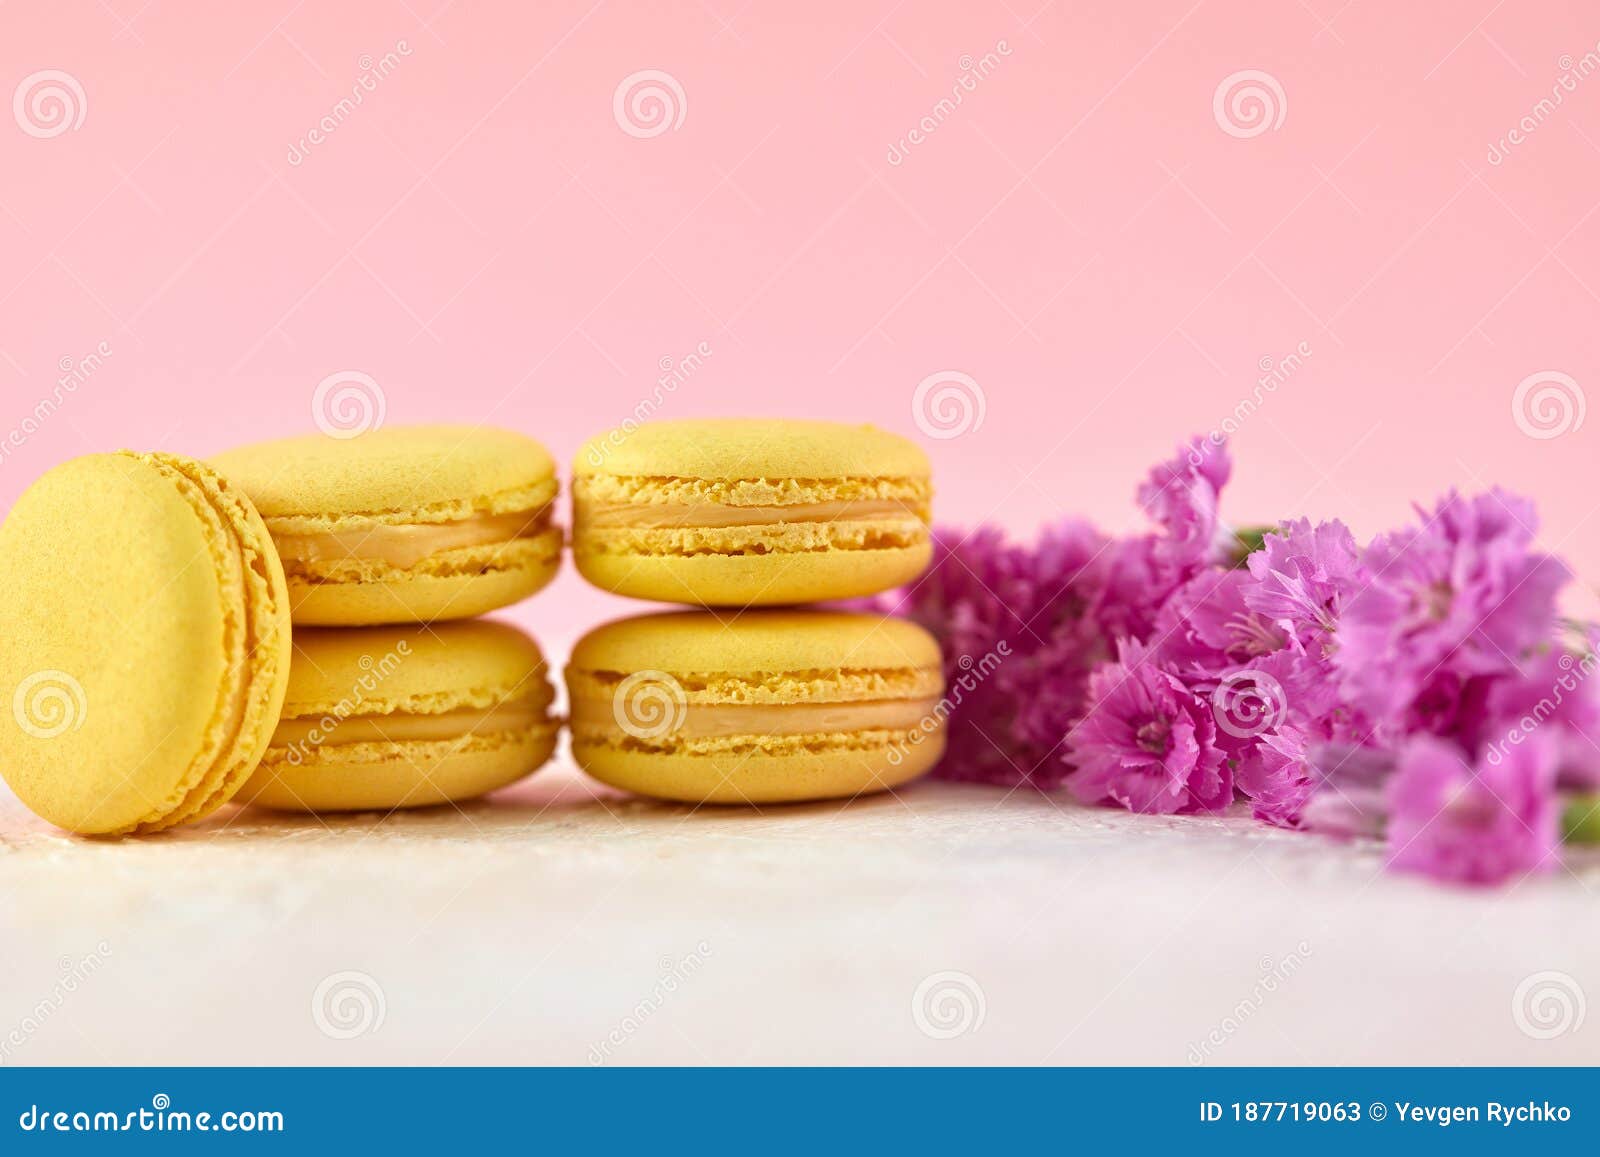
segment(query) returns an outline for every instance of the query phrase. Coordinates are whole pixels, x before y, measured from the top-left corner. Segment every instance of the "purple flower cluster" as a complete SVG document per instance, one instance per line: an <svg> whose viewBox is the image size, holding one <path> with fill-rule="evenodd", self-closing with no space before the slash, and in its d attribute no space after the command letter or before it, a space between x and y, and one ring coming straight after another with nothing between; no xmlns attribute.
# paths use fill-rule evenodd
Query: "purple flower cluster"
<svg viewBox="0 0 1600 1157"><path fill-rule="evenodd" d="M1535 548L1532 504L1497 490L1469 497L1452 492L1411 526L1361 545L1341 522L1289 521L1262 533L1254 550L1220 521L1220 497L1232 470L1225 448L1196 439L1150 473L1137 497L1155 529L1143 535L1110 537L1077 520L1050 527L1031 546L1009 542L994 528L938 533L935 565L895 608L930 627L942 641L948 676L963 689L951 721L945 777L1045 789L1063 786L1078 799L1149 813L1215 813L1243 798L1260 821L1345 835L1383 835L1392 867L1475 884L1507 880L1557 863L1560 792L1600 788L1600 711L1594 639L1568 645L1555 602L1570 573L1560 560Z"/></svg>

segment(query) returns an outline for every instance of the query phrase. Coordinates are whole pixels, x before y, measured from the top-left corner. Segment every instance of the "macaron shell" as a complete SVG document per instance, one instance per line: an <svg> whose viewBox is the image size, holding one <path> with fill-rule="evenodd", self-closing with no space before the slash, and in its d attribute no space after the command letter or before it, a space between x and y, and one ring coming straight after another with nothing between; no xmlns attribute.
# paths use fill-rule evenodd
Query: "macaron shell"
<svg viewBox="0 0 1600 1157"><path fill-rule="evenodd" d="M528 775L548 760L556 744L560 722L548 716L554 695L544 658L536 642L511 624L481 620L427 627L397 626L299 631L282 713L286 721L334 721L324 742L269 748L263 763L237 798L240 802L293 811L383 810L425 806L482 795ZM488 710L507 703L523 704L545 716L544 723L515 731L487 731L448 739L339 742L338 727L347 719L383 724L388 719Z"/></svg>
<svg viewBox="0 0 1600 1157"><path fill-rule="evenodd" d="M211 470L178 456L122 453L78 458L47 473L16 502L0 534L0 686L13 710L0 720L0 770L25 804L57 826L87 834L146 832L202 817L223 804L255 766L271 734L287 683L289 638L286 586L264 526L246 501Z"/></svg>
<svg viewBox="0 0 1600 1157"><path fill-rule="evenodd" d="M223 477L200 462L169 454L140 455L141 460L167 471L170 479L193 496L196 489L222 518L228 539L216 543L222 564L230 569L236 551L244 582L242 634L244 656L229 662L229 674L235 682L223 695L238 704L231 745L207 776L179 807L142 823L137 831L151 832L204 818L231 801L260 763L270 740L287 689L292 645L290 603L285 576L263 519L244 495ZM239 605L230 601L230 613Z"/></svg>
<svg viewBox="0 0 1600 1157"><path fill-rule="evenodd" d="M923 775L939 762L945 747L943 732L935 732L918 746L884 743L864 747L773 755L747 753L715 755L649 753L629 750L606 744L573 740L573 756L586 773L610 786L633 793L676 802L718 804L777 804L844 798L890 790Z"/></svg>
<svg viewBox="0 0 1600 1157"><path fill-rule="evenodd" d="M573 646L570 662L571 669L628 672L644 669L749 673L825 670L829 668L938 668L942 659L938 643L924 628L906 619L863 613L813 610L761 610L722 616L700 611L672 611L617 620L592 629Z"/></svg>
<svg viewBox="0 0 1600 1157"><path fill-rule="evenodd" d="M441 713L469 708L486 708L512 697L536 697L549 690L547 664L537 641L511 623L485 619L430 627L398 625L340 629L308 629L296 632L295 653L282 706L283 718L319 718L344 705L358 704L360 714L388 714L398 711Z"/></svg>
<svg viewBox="0 0 1600 1157"><path fill-rule="evenodd" d="M613 593L639 599L712 607L781 606L870 596L914 581L925 571L932 558L931 541L893 550L831 550L789 555L700 555L650 556L599 554L583 550L581 542L574 545L574 561L579 573L592 584Z"/></svg>
<svg viewBox="0 0 1600 1157"><path fill-rule="evenodd" d="M214 456L211 462L245 489L265 520L287 517L331 518L351 514L393 514L398 521L415 518L418 512L427 510L430 520L461 518L486 509L493 496L547 488L553 496L554 461L541 443L515 432L488 427L444 426L383 427L349 439L313 434L246 445Z"/></svg>
<svg viewBox="0 0 1600 1157"><path fill-rule="evenodd" d="M349 626L465 620L519 602L544 588L558 574L561 555L561 532L553 528L542 535L491 546L459 549L440 559L446 573L430 573L416 568L406 570L368 561L351 568L348 579L314 581L292 574L288 580L294 622L309 626Z"/></svg>
<svg viewBox="0 0 1600 1157"><path fill-rule="evenodd" d="M574 475L616 474L646 477L677 476L713 479L774 478L806 479L930 475L928 456L912 441L872 426L799 419L726 418L665 420L646 423L626 433L609 432L588 441L574 457Z"/></svg>
<svg viewBox="0 0 1600 1157"><path fill-rule="evenodd" d="M526 733L431 744L354 744L322 749L322 757L296 766L285 761L264 763L241 792L236 801L279 810L326 812L414 808L475 798L519 780L546 763L554 751L559 727L555 723Z"/></svg>

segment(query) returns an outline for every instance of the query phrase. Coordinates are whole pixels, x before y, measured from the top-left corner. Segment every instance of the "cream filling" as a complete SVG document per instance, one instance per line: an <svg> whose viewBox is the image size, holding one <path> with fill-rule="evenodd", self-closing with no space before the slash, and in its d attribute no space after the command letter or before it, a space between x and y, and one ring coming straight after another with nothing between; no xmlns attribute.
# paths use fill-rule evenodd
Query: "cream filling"
<svg viewBox="0 0 1600 1157"><path fill-rule="evenodd" d="M639 719L631 719L626 700L582 698L575 699L570 717L573 727L593 731L624 732L646 740L672 737L703 738L828 734L874 730L910 730L939 722L938 699L925 699L784 705L778 704L684 704L677 711L642 712ZM653 703L639 707L657 708L663 705Z"/></svg>
<svg viewBox="0 0 1600 1157"><path fill-rule="evenodd" d="M305 717L280 720L270 745L276 748L308 746L313 747L373 742L435 742L452 740L470 735L509 731L525 731L548 722L546 711L535 703L508 703L488 709L468 709L435 714L398 713L391 715L354 716L341 720L336 717Z"/></svg>
<svg viewBox="0 0 1600 1157"><path fill-rule="evenodd" d="M404 569L411 567L438 553L466 547L500 544L520 538L536 536L545 529L551 508L547 505L537 510L498 514L484 514L457 521L429 524L371 524L357 528L316 534L274 535L274 542L282 559L309 563L324 563L350 559L381 562Z"/></svg>
<svg viewBox="0 0 1600 1157"><path fill-rule="evenodd" d="M915 503L889 499L876 499L767 506L738 506L723 504L642 504L610 503L580 504L579 518L587 526L602 529L716 528L790 523L852 521L872 521L897 518L922 518L922 508Z"/></svg>

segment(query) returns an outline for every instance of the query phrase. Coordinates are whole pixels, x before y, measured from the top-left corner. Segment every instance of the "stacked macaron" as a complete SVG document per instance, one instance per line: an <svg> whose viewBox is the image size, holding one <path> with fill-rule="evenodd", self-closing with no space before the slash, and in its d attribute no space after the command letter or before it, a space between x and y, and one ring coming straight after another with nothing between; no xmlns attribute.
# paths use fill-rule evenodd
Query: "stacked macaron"
<svg viewBox="0 0 1600 1157"><path fill-rule="evenodd" d="M12 718L0 727L0 772L27 806L64 829L89 834L146 833L202 818L232 799L292 810L390 809L468 798L521 778L548 760L558 731L546 666L535 642L506 624L452 622L515 602L547 584L559 564L562 534L550 519L557 488L553 462L542 446L517 434L461 427L376 430L351 440L320 435L247 447L204 463L170 454L99 453L65 463L38 479L12 507L0 537L0 687L13 689Z"/></svg>
<svg viewBox="0 0 1600 1157"><path fill-rule="evenodd" d="M239 791L239 801L298 811L385 810L470 799L521 778L548 761L559 729L546 664L535 641L504 623L458 622L514 603L545 587L558 570L563 538L551 515L558 488L553 460L540 444L519 434L488 428L434 426L377 429L350 440L314 435L251 445L216 456L211 464L247 494L262 517L285 574L295 640L282 711L259 767Z"/></svg>
<svg viewBox="0 0 1600 1157"><path fill-rule="evenodd" d="M578 569L591 583L620 594L702 608L617 621L590 632L575 647L567 672L574 757L596 779L641 794L694 803L767 803L845 797L894 787L929 769L943 751L942 677L936 640L910 622L865 613L747 609L870 596L915 579L929 563L931 482L928 459L913 443L873 428L807 421L667 421L597 438L578 452L573 481L573 550Z"/></svg>
<svg viewBox="0 0 1600 1157"><path fill-rule="evenodd" d="M293 811L385 810L469 799L515 781L546 763L555 746L554 692L538 645L515 627L474 619L539 591L558 570L563 536L551 517L558 489L553 460L539 444L516 433L469 427L382 428L351 438L316 435L245 446L204 463L170 454L92 454L48 471L15 504L0 532L0 687L13 689L13 724L0 728L0 771L26 805L64 829L91 834L148 833L204 817L231 800ZM567 671L574 756L598 780L646 795L692 802L759 803L843 797L893 787L927 770L944 749L939 647L919 626L873 614L791 609L798 603L866 597L915 579L929 562L930 467L912 443L874 429L819 422L728 420L660 423L594 440L579 453L573 487L574 555L588 580L615 593L698 608L611 622L579 641Z"/></svg>

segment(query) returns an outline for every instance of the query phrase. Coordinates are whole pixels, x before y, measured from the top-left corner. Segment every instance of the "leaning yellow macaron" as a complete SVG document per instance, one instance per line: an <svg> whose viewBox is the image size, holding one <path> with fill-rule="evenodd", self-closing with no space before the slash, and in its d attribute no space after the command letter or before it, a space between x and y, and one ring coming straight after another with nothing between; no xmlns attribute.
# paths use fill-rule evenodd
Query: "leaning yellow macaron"
<svg viewBox="0 0 1600 1157"><path fill-rule="evenodd" d="M202 818L229 800L254 770L272 734L288 680L290 643L288 591L266 528L249 502L224 478L198 462L172 455L121 453L81 457L47 472L15 503L0 533L0 694L11 710L0 712L0 772L26 806L59 827L86 834L146 833Z"/></svg>
<svg viewBox="0 0 1600 1157"><path fill-rule="evenodd" d="M217 455L212 463L248 493L267 522L287 574L296 625L351 626L469 618L521 600L547 584L557 571L563 539L550 517L558 486L551 457L537 441L509 431L460 426L385 427L348 439L319 434L255 444Z"/></svg>
<svg viewBox="0 0 1600 1157"><path fill-rule="evenodd" d="M239 794L237 801L296 811L390 810L473 798L518 780L545 764L553 750L560 725L550 714L554 694L540 650L533 640L509 624L475 621L424 627L386 627L298 630L284 709L260 768Z"/></svg>
<svg viewBox="0 0 1600 1157"><path fill-rule="evenodd" d="M928 522L932 492L929 459L913 442L871 427L799 420L725 419L665 421L595 437L580 450L574 464L574 558L581 573L598 587L637 598L712 606L777 605L865 596L911 581L925 569L932 555Z"/></svg>
<svg viewBox="0 0 1600 1157"><path fill-rule="evenodd" d="M590 775L613 786L648 796L687 802L764 804L845 797L892 788L928 771L943 753L945 716L939 646L932 636L912 622L866 614L765 610L721 620L711 612L678 612L618 621L592 631L576 644L567 673L574 758Z"/></svg>

